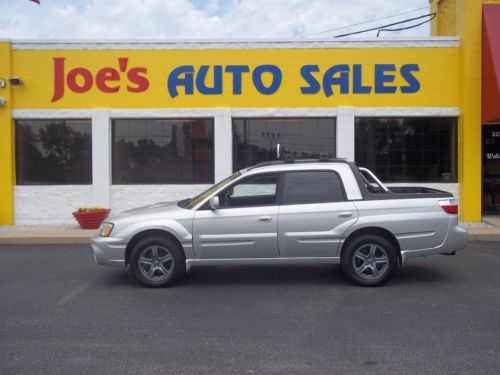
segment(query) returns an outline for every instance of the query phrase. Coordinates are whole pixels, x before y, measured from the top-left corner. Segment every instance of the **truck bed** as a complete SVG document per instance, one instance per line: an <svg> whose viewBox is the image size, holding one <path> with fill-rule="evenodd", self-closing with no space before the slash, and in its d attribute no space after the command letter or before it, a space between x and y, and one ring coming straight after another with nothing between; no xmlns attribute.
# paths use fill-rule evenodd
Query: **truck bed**
<svg viewBox="0 0 500 375"><path fill-rule="evenodd" d="M445 191L419 186L393 186L387 187L390 191L385 191L380 186L368 182L362 175L358 168L354 166L352 169L358 183L364 199L366 200L385 199L405 199L428 198L452 198L453 194Z"/></svg>

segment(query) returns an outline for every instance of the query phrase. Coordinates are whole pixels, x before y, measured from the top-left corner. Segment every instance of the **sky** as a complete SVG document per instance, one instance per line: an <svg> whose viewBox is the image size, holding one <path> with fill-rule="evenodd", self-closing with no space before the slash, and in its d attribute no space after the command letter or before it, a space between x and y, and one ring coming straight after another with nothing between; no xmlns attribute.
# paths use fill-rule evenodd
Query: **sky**
<svg viewBox="0 0 500 375"><path fill-rule="evenodd" d="M28 0L0 0L0 39L195 39L302 38L330 38L339 34L387 24L429 13L428 0L158 0L41 0L41 6ZM383 32L380 37L409 37L429 35L429 23L413 29L399 32ZM379 18L384 19L348 28L338 28ZM376 37L376 31L371 31L358 37ZM326 33L316 34L329 29L338 29Z"/></svg>

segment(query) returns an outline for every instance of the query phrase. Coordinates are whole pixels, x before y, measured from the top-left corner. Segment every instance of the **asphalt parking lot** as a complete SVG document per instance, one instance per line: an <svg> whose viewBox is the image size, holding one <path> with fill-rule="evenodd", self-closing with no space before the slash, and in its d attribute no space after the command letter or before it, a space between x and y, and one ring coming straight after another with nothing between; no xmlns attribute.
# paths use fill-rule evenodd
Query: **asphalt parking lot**
<svg viewBox="0 0 500 375"><path fill-rule="evenodd" d="M94 265L88 245L0 246L0 374L127 374L365 374L500 374L500 243L473 242L455 257L436 256L409 261L386 287L362 288L353 286L344 280L339 267L253 267L237 268L219 267L196 269L179 285L167 289L146 289L136 284L127 271Z"/></svg>

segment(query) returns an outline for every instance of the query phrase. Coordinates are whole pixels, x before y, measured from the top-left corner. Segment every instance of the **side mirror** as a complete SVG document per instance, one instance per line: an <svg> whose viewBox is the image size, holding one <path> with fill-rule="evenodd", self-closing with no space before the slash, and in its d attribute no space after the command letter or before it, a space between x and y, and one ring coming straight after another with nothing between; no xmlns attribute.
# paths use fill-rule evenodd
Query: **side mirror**
<svg viewBox="0 0 500 375"><path fill-rule="evenodd" d="M214 196L210 198L209 205L211 209L211 210L215 210L219 208L220 208L220 203L219 198L218 196Z"/></svg>

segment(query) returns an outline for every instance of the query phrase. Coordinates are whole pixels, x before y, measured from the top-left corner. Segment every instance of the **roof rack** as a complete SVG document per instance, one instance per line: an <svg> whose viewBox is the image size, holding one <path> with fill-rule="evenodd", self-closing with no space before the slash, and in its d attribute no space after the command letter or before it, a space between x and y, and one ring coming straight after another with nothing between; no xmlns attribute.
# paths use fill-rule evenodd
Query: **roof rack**
<svg viewBox="0 0 500 375"><path fill-rule="evenodd" d="M250 170L262 167L277 165L289 164L298 163L302 164L303 163L318 163L339 162L348 163L348 160L344 158L324 158L325 154L321 154L319 159L294 159L292 154L287 154L284 160L276 160L263 162L253 165L246 170Z"/></svg>

